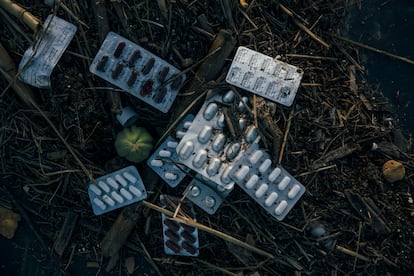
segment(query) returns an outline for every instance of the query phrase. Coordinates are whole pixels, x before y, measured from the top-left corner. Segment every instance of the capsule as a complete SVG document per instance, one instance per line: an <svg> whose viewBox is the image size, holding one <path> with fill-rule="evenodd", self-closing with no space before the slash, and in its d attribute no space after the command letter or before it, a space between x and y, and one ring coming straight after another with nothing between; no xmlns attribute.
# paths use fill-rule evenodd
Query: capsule
<svg viewBox="0 0 414 276"><path fill-rule="evenodd" d="M226 125L225 116L222 112L218 117L217 122L217 126L220 128L224 128Z"/></svg>
<svg viewBox="0 0 414 276"><path fill-rule="evenodd" d="M183 231L181 234L182 237L186 240L191 243L194 243L196 240L194 236L188 232L187 231Z"/></svg>
<svg viewBox="0 0 414 276"><path fill-rule="evenodd" d="M278 194L275 192L271 192L266 199L264 203L266 207L269 207L274 204L274 203L278 197Z"/></svg>
<svg viewBox="0 0 414 276"><path fill-rule="evenodd" d="M180 251L180 247L175 243L170 240L168 240L165 242L165 246L171 250L176 253L179 253Z"/></svg>
<svg viewBox="0 0 414 276"><path fill-rule="evenodd" d="M165 158L171 157L172 154L171 151L165 150L160 150L159 152L159 156Z"/></svg>
<svg viewBox="0 0 414 276"><path fill-rule="evenodd" d="M132 86L134 85L138 77L139 73L138 71L134 70L133 70L130 75L127 81L127 85L131 87Z"/></svg>
<svg viewBox="0 0 414 276"><path fill-rule="evenodd" d="M213 103L208 104L206 108L203 113L203 117L208 121L210 121L216 114L218 110L218 105L216 103L212 102Z"/></svg>
<svg viewBox="0 0 414 276"><path fill-rule="evenodd" d="M281 215L285 210L288 204L285 200L282 200L277 206L275 209L275 214L277 215Z"/></svg>
<svg viewBox="0 0 414 276"><path fill-rule="evenodd" d="M227 149L226 156L228 160L230 160L234 159L238 154L241 148L241 145L238 143L234 143Z"/></svg>
<svg viewBox="0 0 414 276"><path fill-rule="evenodd" d="M245 185L247 189L251 189L254 188L259 179L258 175L255 174L251 176L247 182L246 185Z"/></svg>
<svg viewBox="0 0 414 276"><path fill-rule="evenodd" d="M117 189L119 188L119 184L111 177L108 177L106 180L106 181L112 188Z"/></svg>
<svg viewBox="0 0 414 276"><path fill-rule="evenodd" d="M142 57L141 53L139 49L138 49L134 51L131 55L128 61L128 65L131 67L134 67L136 62Z"/></svg>
<svg viewBox="0 0 414 276"><path fill-rule="evenodd" d="M227 166L224 170L222 174L220 180L221 178L221 180L224 184L228 184L231 183L230 172L232 170L233 166Z"/></svg>
<svg viewBox="0 0 414 276"><path fill-rule="evenodd" d="M116 65L115 69L112 72L111 76L113 79L117 79L120 75L122 73L123 69L126 66L121 62L120 62Z"/></svg>
<svg viewBox="0 0 414 276"><path fill-rule="evenodd" d="M178 77L174 77L174 79L171 84L171 88L174 90L178 89L180 86L182 82L182 76L176 76Z"/></svg>
<svg viewBox="0 0 414 276"><path fill-rule="evenodd" d="M120 191L121 195L127 199L128 200L132 200L133 198L132 194L124 188L121 188Z"/></svg>
<svg viewBox="0 0 414 276"><path fill-rule="evenodd" d="M192 246L188 243L187 242L183 242L182 244L182 248L192 255L195 255L197 253L196 248Z"/></svg>
<svg viewBox="0 0 414 276"><path fill-rule="evenodd" d="M165 233L165 237L166 235L167 237L175 242L179 242L180 238L177 233L176 233L171 230L167 230L163 233Z"/></svg>
<svg viewBox="0 0 414 276"><path fill-rule="evenodd" d="M157 91L157 92L154 97L154 101L157 103L161 103L164 99L167 93L167 88L163 87L158 90Z"/></svg>
<svg viewBox="0 0 414 276"><path fill-rule="evenodd" d="M194 144L190 141L186 141L188 142L185 142L179 151L179 157L184 160L188 159L192 154L194 149Z"/></svg>
<svg viewBox="0 0 414 276"><path fill-rule="evenodd" d="M221 185L217 184L216 186L216 190L219 192L223 192L227 190L226 188Z"/></svg>
<svg viewBox="0 0 414 276"><path fill-rule="evenodd" d="M197 152L192 162L194 168L200 168L206 163L207 159L208 156L207 151L202 149Z"/></svg>
<svg viewBox="0 0 414 276"><path fill-rule="evenodd" d="M129 191L135 195L135 196L140 197L142 196L142 192L137 188L134 186L130 186L129 189Z"/></svg>
<svg viewBox="0 0 414 276"><path fill-rule="evenodd" d="M164 222L165 225L173 231L176 232L180 229L180 227L178 223L170 219L165 219Z"/></svg>
<svg viewBox="0 0 414 276"><path fill-rule="evenodd" d="M105 67L109 59L108 55L104 55L98 63L96 68L98 71L105 72Z"/></svg>
<svg viewBox="0 0 414 276"><path fill-rule="evenodd" d="M190 233L193 233L196 229L195 227L190 225L184 224L180 224L183 229L184 227L184 230Z"/></svg>
<svg viewBox="0 0 414 276"><path fill-rule="evenodd" d="M248 97L242 97L242 101L240 101L237 107L238 111L240 112L244 112L246 108L245 105L246 104L248 103Z"/></svg>
<svg viewBox="0 0 414 276"><path fill-rule="evenodd" d="M148 79L142 86L140 91L140 95L143 96L148 96L151 92L153 87L154 81L152 79Z"/></svg>
<svg viewBox="0 0 414 276"><path fill-rule="evenodd" d="M105 210L106 208L106 206L104 202L97 198L94 198L93 203L94 201L94 204L98 206L100 209Z"/></svg>
<svg viewBox="0 0 414 276"><path fill-rule="evenodd" d="M249 157L248 159L251 164L254 165L258 162L263 155L263 151L261 150L255 150Z"/></svg>
<svg viewBox="0 0 414 276"><path fill-rule="evenodd" d="M104 201L109 205L112 207L116 205L114 204L116 204L114 200L107 195L105 195L102 197L103 201Z"/></svg>
<svg viewBox="0 0 414 276"><path fill-rule="evenodd" d="M151 165L151 166L155 167L159 167L163 166L163 161L159 159L153 159L153 161L152 159L150 163Z"/></svg>
<svg viewBox="0 0 414 276"><path fill-rule="evenodd" d="M300 186L296 184L296 186L295 184L289 192L288 195L289 200L290 199L292 199L296 197L300 190Z"/></svg>
<svg viewBox="0 0 414 276"><path fill-rule="evenodd" d="M168 141L167 143L167 147L170 148L176 148L178 144L178 142L174 141Z"/></svg>
<svg viewBox="0 0 414 276"><path fill-rule="evenodd" d="M173 181L177 179L178 178L177 174L170 172L166 172L164 176L165 178L165 179Z"/></svg>
<svg viewBox="0 0 414 276"><path fill-rule="evenodd" d="M95 184L91 184L89 187L90 190L94 193L99 196L103 193L102 192Z"/></svg>
<svg viewBox="0 0 414 276"><path fill-rule="evenodd" d="M155 58L150 58L145 65L142 70L142 73L145 75L149 73L152 69L155 63Z"/></svg>
<svg viewBox="0 0 414 276"><path fill-rule="evenodd" d="M239 121L239 125L240 129L244 129L245 128L247 124L247 120L244 118L240 118Z"/></svg>
<svg viewBox="0 0 414 276"><path fill-rule="evenodd" d="M119 58L121 55L126 45L127 44L123 41L119 42L113 54L115 56L113 57Z"/></svg>
<svg viewBox="0 0 414 276"><path fill-rule="evenodd" d="M281 173L281 169L277 167L276 168L275 167L269 175L268 174L268 179L270 182L274 182L280 174Z"/></svg>
<svg viewBox="0 0 414 276"><path fill-rule="evenodd" d="M278 189L281 190L287 189L286 188L290 182L291 181L290 177L286 176L280 181L280 183L278 185Z"/></svg>
<svg viewBox="0 0 414 276"><path fill-rule="evenodd" d="M204 205L208 208L213 208L215 206L216 202L215 198L211 196L206 196L205 200L204 201Z"/></svg>
<svg viewBox="0 0 414 276"><path fill-rule="evenodd" d="M226 136L224 135L225 134L219 133L214 137L211 148L216 152L220 152L223 148L226 142Z"/></svg>
<svg viewBox="0 0 414 276"><path fill-rule="evenodd" d="M221 163L220 159L216 158L215 158L213 159L212 159L208 166L206 170L208 175L210 176L214 176L214 175L218 174L221 164Z"/></svg>
<svg viewBox="0 0 414 276"><path fill-rule="evenodd" d="M246 133L245 137L247 142L250 143L254 142L257 137L258 137L258 132L257 128L253 125L251 127L250 125Z"/></svg>
<svg viewBox="0 0 414 276"><path fill-rule="evenodd" d="M198 141L202 144L203 144L207 143L210 139L212 135L213 131L213 128L210 126L204 126L201 130L198 135Z"/></svg>
<svg viewBox="0 0 414 276"><path fill-rule="evenodd" d="M99 181L98 184L99 187L107 193L110 191L110 187L103 181Z"/></svg>
<svg viewBox="0 0 414 276"><path fill-rule="evenodd" d="M122 186L126 186L128 184L124 177L122 175L118 174L115 176L115 180L121 184Z"/></svg>
<svg viewBox="0 0 414 276"><path fill-rule="evenodd" d="M180 130L176 132L176 137L177 139L181 139L185 136L186 132L184 131L180 131Z"/></svg>
<svg viewBox="0 0 414 276"><path fill-rule="evenodd" d="M197 186L193 186L191 190L191 196L196 197L198 197L200 195L201 191L201 189Z"/></svg>
<svg viewBox="0 0 414 276"><path fill-rule="evenodd" d="M186 121L186 123L185 121L183 125L184 129L189 129L191 126L192 125L192 121Z"/></svg>
<svg viewBox="0 0 414 276"><path fill-rule="evenodd" d="M223 95L222 99L224 103L232 103L234 100L235 96L234 92L230 90L231 91L229 91Z"/></svg>
<svg viewBox="0 0 414 276"><path fill-rule="evenodd" d="M238 181L242 181L247 175L249 173L250 169L248 166L244 165L242 167L241 165L241 169L240 167L235 173L234 176Z"/></svg>
<svg viewBox="0 0 414 276"><path fill-rule="evenodd" d="M112 198L113 198L120 204L122 204L124 201L123 197L122 197L115 191L114 190L111 194Z"/></svg>
<svg viewBox="0 0 414 276"><path fill-rule="evenodd" d="M136 183L137 182L137 178L130 173L128 172L124 172L123 175L128 181L132 183Z"/></svg>
<svg viewBox="0 0 414 276"><path fill-rule="evenodd" d="M169 72L170 68L167 66L165 67L160 71L158 75L158 79L161 83L164 82L164 81L166 78Z"/></svg>
<svg viewBox="0 0 414 276"><path fill-rule="evenodd" d="M270 159L265 159L263 163L258 167L260 168L258 168L261 173L263 173L270 167L272 163Z"/></svg>
<svg viewBox="0 0 414 276"><path fill-rule="evenodd" d="M257 190L256 189L255 195L257 198L261 198L266 192L267 191L269 186L267 184L263 183L262 183Z"/></svg>

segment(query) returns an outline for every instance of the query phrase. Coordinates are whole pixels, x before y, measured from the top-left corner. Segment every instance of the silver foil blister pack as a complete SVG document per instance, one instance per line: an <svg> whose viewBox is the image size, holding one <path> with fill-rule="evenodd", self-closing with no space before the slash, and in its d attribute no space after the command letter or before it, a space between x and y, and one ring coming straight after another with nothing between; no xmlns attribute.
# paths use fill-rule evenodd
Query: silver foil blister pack
<svg viewBox="0 0 414 276"><path fill-rule="evenodd" d="M185 77L178 69L140 46L125 38L113 32L109 32L102 45L95 57L90 67L90 71L94 74L102 78L165 113L169 110L177 94L184 82Z"/></svg>
<svg viewBox="0 0 414 276"><path fill-rule="evenodd" d="M286 106L291 106L293 102L300 84L303 74L302 70L294 66L265 55L242 46L240 46L237 51L233 60L230 68L226 77L226 82L233 85L251 92Z"/></svg>

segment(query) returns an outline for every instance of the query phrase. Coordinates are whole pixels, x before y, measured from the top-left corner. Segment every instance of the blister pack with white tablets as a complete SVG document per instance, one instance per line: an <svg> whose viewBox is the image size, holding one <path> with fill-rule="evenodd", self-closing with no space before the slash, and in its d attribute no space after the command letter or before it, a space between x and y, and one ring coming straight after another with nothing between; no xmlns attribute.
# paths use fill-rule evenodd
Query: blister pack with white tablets
<svg viewBox="0 0 414 276"><path fill-rule="evenodd" d="M174 188L180 183L190 170L188 167L180 163L177 155L176 148L179 142L191 125L195 115L189 114L177 125L177 127L174 135L168 136L164 141L151 156L147 161L148 166L152 168L168 185Z"/></svg>
<svg viewBox="0 0 414 276"><path fill-rule="evenodd" d="M187 199L191 201L196 205L209 214L214 214L218 209L222 203L224 198L234 189L226 189L222 186L215 183L198 174L194 177L185 190L183 194L187 194Z"/></svg>
<svg viewBox="0 0 414 276"><path fill-rule="evenodd" d="M273 165L269 154L264 150L259 148L259 144L255 144L247 150L245 154L234 166L230 173L231 177L235 182L239 186L263 208L274 217L278 220L283 220L288 213L304 193L306 188L299 182L282 167Z"/></svg>
<svg viewBox="0 0 414 276"><path fill-rule="evenodd" d="M137 169L133 166L129 166L96 179L96 184L90 182L88 186L88 191L94 214L99 215L144 199L147 197L147 193Z"/></svg>
<svg viewBox="0 0 414 276"><path fill-rule="evenodd" d="M233 187L234 183L229 176L230 171L234 162L240 158L248 147L253 143L257 143L260 139L259 132L250 121L249 114L245 108L249 98L245 97L240 102L231 90L226 93L222 94L217 94L207 99L196 116L191 126L179 143L177 147L177 151L180 162L212 181L228 189ZM227 125L232 121L231 128ZM231 134L232 130L236 134Z"/></svg>
<svg viewBox="0 0 414 276"><path fill-rule="evenodd" d="M113 32L109 32L93 61L90 67L90 71L94 74L102 78L165 113L169 110L178 92L183 84L185 79L185 75L180 73L178 69L150 52L129 40Z"/></svg>
<svg viewBox="0 0 414 276"><path fill-rule="evenodd" d="M164 252L169 255L192 256L199 256L199 247L198 228L182 223L175 221L169 216L162 214L163 239L164 241ZM171 196L161 195L160 198L162 206L171 212L175 212L175 209L180 199ZM190 202L186 201L181 203L180 208L195 221L195 216L194 209Z"/></svg>
<svg viewBox="0 0 414 276"><path fill-rule="evenodd" d="M286 106L291 106L293 102L300 84L303 74L302 70L294 66L278 60L242 46L240 46L237 51L233 60L230 68L226 77L226 82Z"/></svg>

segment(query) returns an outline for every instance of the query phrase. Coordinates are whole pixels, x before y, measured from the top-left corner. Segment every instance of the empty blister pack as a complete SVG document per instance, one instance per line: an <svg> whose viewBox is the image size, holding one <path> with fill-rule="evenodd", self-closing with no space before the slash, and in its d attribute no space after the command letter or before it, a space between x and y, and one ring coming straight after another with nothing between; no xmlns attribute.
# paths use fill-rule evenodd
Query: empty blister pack
<svg viewBox="0 0 414 276"><path fill-rule="evenodd" d="M226 189L219 185L214 182L210 181L202 176L198 174L193 179L187 187L183 194L187 194L187 199L191 201L202 209L209 214L214 214L218 209L222 203L224 198L234 189Z"/></svg>
<svg viewBox="0 0 414 276"><path fill-rule="evenodd" d="M108 81L163 112L167 112L170 108L175 98L185 79L185 77L178 69L145 49L123 37L113 32L109 32L93 61L90 67L91 72Z"/></svg>
<svg viewBox="0 0 414 276"><path fill-rule="evenodd" d="M230 68L226 77L226 82L256 94L271 100L287 106L291 106L293 102L300 84L303 74L302 70L294 66L265 55L242 46L240 46L236 53Z"/></svg>
<svg viewBox="0 0 414 276"><path fill-rule="evenodd" d="M300 183L282 167L273 165L269 154L262 149L260 149L258 144L255 144L246 151L245 155L236 163L230 173L231 178L264 209L278 220L283 220L299 199L305 193L305 187Z"/></svg>
<svg viewBox="0 0 414 276"><path fill-rule="evenodd" d="M176 148L179 142L191 125L195 115L188 114L178 125L174 136L168 136L164 141L151 156L147 161L148 166L150 166L167 184L172 187L176 187L180 183L190 170L188 167L180 163L177 155Z"/></svg>
<svg viewBox="0 0 414 276"><path fill-rule="evenodd" d="M95 179L97 184L89 183L88 188L88 193L91 201L94 214L99 215L113 210L130 204L144 199L147 197L147 193L137 169L133 166L130 166Z"/></svg>
<svg viewBox="0 0 414 276"><path fill-rule="evenodd" d="M189 167L193 170L214 182L228 189L233 187L234 183L229 176L232 165L237 159L241 157L247 148L253 143L257 143L260 138L258 131L250 121L250 117L246 109L248 98L244 96L240 102L233 92L230 91L224 94L218 94L206 100L202 107L196 116L191 126L182 139L177 147L177 151L180 162ZM231 128L226 125L231 123Z"/></svg>
<svg viewBox="0 0 414 276"><path fill-rule="evenodd" d="M164 252L169 255L192 256L199 256L199 247L198 228L182 223L175 221L169 216L162 214L163 239L164 241ZM174 212L179 200L178 198L164 195L160 195L161 205L168 210ZM180 208L195 221L195 215L194 210L190 202L183 201Z"/></svg>

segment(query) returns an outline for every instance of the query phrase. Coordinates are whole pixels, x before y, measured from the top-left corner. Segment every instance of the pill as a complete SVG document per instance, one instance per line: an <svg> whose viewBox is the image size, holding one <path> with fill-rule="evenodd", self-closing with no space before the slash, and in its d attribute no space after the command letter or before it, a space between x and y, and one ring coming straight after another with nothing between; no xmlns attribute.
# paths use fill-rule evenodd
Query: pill
<svg viewBox="0 0 414 276"><path fill-rule="evenodd" d="M182 139L186 133L185 131L180 131L180 130L176 132L176 138L178 139Z"/></svg>
<svg viewBox="0 0 414 276"><path fill-rule="evenodd" d="M258 168L261 173L263 173L270 167L272 163L270 159L266 158L268 159L265 159L261 165L258 167L260 168Z"/></svg>
<svg viewBox="0 0 414 276"><path fill-rule="evenodd" d="M258 181L259 179L258 175L255 174L251 176L247 182L246 185L245 185L247 189L251 189L254 188L254 187Z"/></svg>
<svg viewBox="0 0 414 276"><path fill-rule="evenodd" d="M283 200L277 205L277 207L275 209L275 214L277 215L281 215L285 210L288 204L287 201Z"/></svg>
<svg viewBox="0 0 414 276"><path fill-rule="evenodd" d="M231 182L230 173L231 169L232 171L233 166L227 166L224 170L222 174L220 180L221 178L221 180L224 184L228 184Z"/></svg>
<svg viewBox="0 0 414 276"><path fill-rule="evenodd" d="M108 177L106 180L106 181L112 188L117 189L119 188L119 184L115 181L116 180L111 177Z"/></svg>
<svg viewBox="0 0 414 276"><path fill-rule="evenodd" d="M203 117L208 121L210 121L216 114L218 110L218 105L216 103L212 102L213 103L209 103L203 113Z"/></svg>
<svg viewBox="0 0 414 276"><path fill-rule="evenodd" d="M126 66L121 62L120 62L116 65L115 69L112 72L111 76L113 79L117 79L120 75L122 73L123 69Z"/></svg>
<svg viewBox="0 0 414 276"><path fill-rule="evenodd" d="M178 142L174 141L168 141L167 143L167 147L170 148L176 148L178 144Z"/></svg>
<svg viewBox="0 0 414 276"><path fill-rule="evenodd" d="M254 142L257 137L258 137L258 131L256 127L252 125L248 127L248 129L245 136L247 142L250 143Z"/></svg>
<svg viewBox="0 0 414 276"><path fill-rule="evenodd" d="M132 183L136 183L137 182L137 178L130 173L128 172L124 172L123 175L128 181Z"/></svg>
<svg viewBox="0 0 414 276"><path fill-rule="evenodd" d="M266 199L264 203L266 205L264 206L270 207L275 202L278 197L278 194L275 192L271 192Z"/></svg>
<svg viewBox="0 0 414 276"><path fill-rule="evenodd" d="M180 225L176 222L170 219L165 219L164 222L165 225L173 231L176 232L180 229Z"/></svg>
<svg viewBox="0 0 414 276"><path fill-rule="evenodd" d="M211 148L216 152L220 152L223 148L226 142L226 137L223 133L219 133L214 137Z"/></svg>
<svg viewBox="0 0 414 276"><path fill-rule="evenodd" d="M268 180L271 182L275 181L280 174L281 173L281 169L277 167L275 168L274 168L270 174L268 176Z"/></svg>
<svg viewBox="0 0 414 276"><path fill-rule="evenodd" d="M145 75L149 73L153 67L155 63L155 58L150 58L145 65L142 70L142 73Z"/></svg>
<svg viewBox="0 0 414 276"><path fill-rule="evenodd" d="M245 128L247 124L247 120L244 118L240 118L239 121L239 125L240 129L244 129Z"/></svg>
<svg viewBox="0 0 414 276"><path fill-rule="evenodd" d="M177 179L178 178L177 174L176 174L172 172L166 172L164 176L165 178L165 179L173 181Z"/></svg>
<svg viewBox="0 0 414 276"><path fill-rule="evenodd" d="M237 108L239 112L244 112L246 108L245 106L248 102L248 97L242 97L242 101L239 102Z"/></svg>
<svg viewBox="0 0 414 276"><path fill-rule="evenodd" d="M231 91L229 91L223 95L222 99L224 103L230 103L234 101L235 96L234 92L230 90Z"/></svg>
<svg viewBox="0 0 414 276"><path fill-rule="evenodd" d="M133 197L130 192L125 189L126 188L121 188L120 191L121 195L127 199L128 200L132 200Z"/></svg>
<svg viewBox="0 0 414 276"><path fill-rule="evenodd" d="M181 239L180 238L177 233L173 232L174 231L167 229L169 230L167 230L164 232L167 237L175 242L177 242Z"/></svg>
<svg viewBox="0 0 414 276"><path fill-rule="evenodd" d="M194 146L192 142L190 141L186 141L183 145L179 151L179 157L184 160L188 159L192 154L194 149Z"/></svg>
<svg viewBox="0 0 414 276"><path fill-rule="evenodd" d="M152 79L148 79L142 86L140 91L140 95L142 96L146 96L150 94L151 93L154 82Z"/></svg>
<svg viewBox="0 0 414 276"><path fill-rule="evenodd" d="M191 190L191 196L196 197L198 197L200 195L201 191L201 189L197 186L193 186Z"/></svg>
<svg viewBox="0 0 414 276"><path fill-rule="evenodd" d="M113 207L115 205L115 201L107 195L105 195L102 197L103 201L104 201L109 205Z"/></svg>
<svg viewBox="0 0 414 276"><path fill-rule="evenodd" d="M250 168L248 166L244 165L242 166L235 172L234 176L238 181L242 181L247 175L249 172Z"/></svg>
<svg viewBox="0 0 414 276"><path fill-rule="evenodd" d="M90 186L89 184L89 189L94 193L99 196L103 193L102 192L95 184L91 184Z"/></svg>
<svg viewBox="0 0 414 276"><path fill-rule="evenodd" d="M180 247L175 243L170 240L167 240L165 243L166 247L173 251L173 252L178 253L180 252Z"/></svg>
<svg viewBox="0 0 414 276"><path fill-rule="evenodd" d="M255 150L249 157L248 159L251 164L254 165L258 162L263 155L263 151L261 150Z"/></svg>
<svg viewBox="0 0 414 276"><path fill-rule="evenodd" d="M155 95L154 97L154 101L157 103L161 103L165 97L167 93L167 88L163 87L157 90Z"/></svg>
<svg viewBox="0 0 414 276"><path fill-rule="evenodd" d="M218 158L213 158L210 162L208 166L206 171L209 176L213 176L217 174L218 174L221 164L221 160Z"/></svg>
<svg viewBox="0 0 414 276"><path fill-rule="evenodd" d="M128 65L131 67L134 67L136 62L142 57L141 53L139 49L136 49L131 55L128 61Z"/></svg>
<svg viewBox="0 0 414 276"><path fill-rule="evenodd" d="M133 86L135 83L138 77L139 73L139 72L135 70L133 70L130 75L127 81L127 85L129 86Z"/></svg>
<svg viewBox="0 0 414 276"><path fill-rule="evenodd" d="M113 57L119 58L121 55L126 45L127 44L123 41L119 42L113 54L115 56Z"/></svg>
<svg viewBox="0 0 414 276"><path fill-rule="evenodd" d="M227 159L230 160L234 159L238 154L241 148L241 145L238 143L232 143L228 148L226 154Z"/></svg>
<svg viewBox="0 0 414 276"><path fill-rule="evenodd" d="M111 194L112 198L113 198L120 204L122 204L124 201L123 197L119 195L116 191L113 191Z"/></svg>
<svg viewBox="0 0 414 276"><path fill-rule="evenodd" d="M208 154L207 156L207 151L203 149L200 149L196 154L192 162L194 168L200 168L204 165L207 160Z"/></svg>
<svg viewBox="0 0 414 276"><path fill-rule="evenodd" d="M295 184L291 189L288 194L288 198L291 199L295 198L299 192L300 190L300 186L297 184Z"/></svg>
<svg viewBox="0 0 414 276"><path fill-rule="evenodd" d="M126 186L128 184L126 180L122 175L118 174L115 176L115 180L123 186Z"/></svg>
<svg viewBox="0 0 414 276"><path fill-rule="evenodd" d="M196 248L189 244L190 243L184 242L182 244L182 248L186 251L192 255L195 255L197 252Z"/></svg>
<svg viewBox="0 0 414 276"><path fill-rule="evenodd" d="M223 128L226 126L225 117L225 116L222 112L218 117L217 121L217 125L219 128Z"/></svg>
<svg viewBox="0 0 414 276"><path fill-rule="evenodd" d="M269 186L267 184L263 183L262 183L257 190L256 189L255 195L257 198L261 198L266 192L267 191Z"/></svg>
<svg viewBox="0 0 414 276"><path fill-rule="evenodd" d="M106 206L104 202L97 198L96 197L93 201L93 203L99 207L100 209L105 210L106 208Z"/></svg>
<svg viewBox="0 0 414 276"><path fill-rule="evenodd" d="M171 157L172 154L171 151L165 150L160 150L159 152L159 156L162 157L166 158Z"/></svg>
<svg viewBox="0 0 414 276"><path fill-rule="evenodd" d="M141 197L142 193L138 188L134 186L130 186L129 189L129 191L138 197Z"/></svg>
<svg viewBox="0 0 414 276"><path fill-rule="evenodd" d="M167 76L170 69L168 66L164 67L158 74L158 79L160 82L164 82L165 78L166 80L166 76Z"/></svg>
<svg viewBox="0 0 414 276"><path fill-rule="evenodd" d="M182 237L186 240L191 243L194 243L196 240L194 236L190 233L186 231L183 231L181 234Z"/></svg>
<svg viewBox="0 0 414 276"><path fill-rule="evenodd" d="M98 184L99 187L107 193L110 191L110 187L103 181L99 181Z"/></svg>
<svg viewBox="0 0 414 276"><path fill-rule="evenodd" d="M205 200L204 201L204 205L208 208L213 208L215 206L216 202L215 198L211 196L206 196Z"/></svg>
<svg viewBox="0 0 414 276"><path fill-rule="evenodd" d="M283 177L283 178L278 185L278 189L281 190L287 189L286 188L290 182L291 178L290 180L290 177L287 176Z"/></svg>
<svg viewBox="0 0 414 276"><path fill-rule="evenodd" d="M184 230L190 233L193 233L196 229L195 227L190 225L184 224L180 224L182 228L186 229Z"/></svg>
<svg viewBox="0 0 414 276"><path fill-rule="evenodd" d="M185 123L184 121L183 127L186 129L190 128L192 124L192 121L186 121Z"/></svg>
<svg viewBox="0 0 414 276"><path fill-rule="evenodd" d="M105 67L109 59L108 55L104 55L98 63L96 69L99 71L103 72L105 71Z"/></svg>
<svg viewBox="0 0 414 276"><path fill-rule="evenodd" d="M203 144L207 143L208 142L212 135L213 130L211 126L204 126L201 130L198 135L198 141Z"/></svg>
<svg viewBox="0 0 414 276"><path fill-rule="evenodd" d="M151 165L151 166L155 167L159 167L163 166L163 161L159 159L153 159L153 161L152 159L150 163Z"/></svg>

